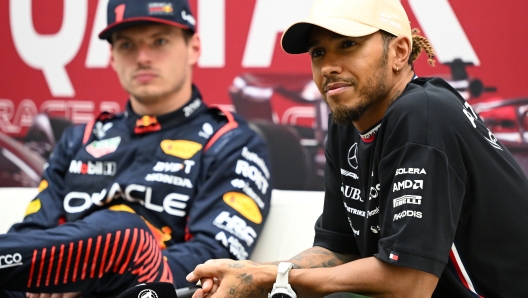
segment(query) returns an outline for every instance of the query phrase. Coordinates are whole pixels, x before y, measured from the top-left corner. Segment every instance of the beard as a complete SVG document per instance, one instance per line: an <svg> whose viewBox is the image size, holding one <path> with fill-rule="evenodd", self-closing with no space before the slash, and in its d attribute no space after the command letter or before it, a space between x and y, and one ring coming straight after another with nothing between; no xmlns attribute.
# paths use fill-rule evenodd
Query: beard
<svg viewBox="0 0 528 298"><path fill-rule="evenodd" d="M364 85L358 88L358 103L354 107L342 106L336 106L332 108L333 120L336 124L351 124L356 121L357 121L368 111L372 104L381 100L387 93L387 77L386 68L388 60L388 52L384 51L377 68L373 75L368 79ZM327 82L346 81L351 83L354 87L358 87L358 83L355 79L349 80L333 78ZM328 101L325 97L325 100L328 104Z"/></svg>

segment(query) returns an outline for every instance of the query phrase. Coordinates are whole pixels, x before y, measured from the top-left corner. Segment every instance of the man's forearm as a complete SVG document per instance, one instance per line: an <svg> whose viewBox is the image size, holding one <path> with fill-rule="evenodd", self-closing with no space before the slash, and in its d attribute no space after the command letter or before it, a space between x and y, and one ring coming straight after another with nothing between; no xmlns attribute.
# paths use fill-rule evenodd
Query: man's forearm
<svg viewBox="0 0 528 298"><path fill-rule="evenodd" d="M290 271L289 280L292 287L297 293L299 297L322 297L329 294L337 292L350 292L368 295L374 297L430 297L435 288L438 281L437 277L431 274L413 269L399 266L391 265L380 260L374 257L369 257L335 267L331 268L295 269Z"/></svg>
<svg viewBox="0 0 528 298"><path fill-rule="evenodd" d="M306 250L291 258L289 262L295 264L294 268L298 269L319 268L325 268L338 266L358 259L360 257L348 254L343 254L337 253L321 247L316 246Z"/></svg>
<svg viewBox="0 0 528 298"><path fill-rule="evenodd" d="M336 254L319 247L314 247L299 254L289 261L295 263L296 267L290 271L288 280L293 289L297 292L298 297L308 298L315 297L323 297L329 294L339 292L349 292L368 295L374 297L430 297L435 288L439 278L426 272L413 269L389 264L374 257L358 259L350 255ZM225 260L211 260L199 266L187 277L189 282L195 282L199 279L217 277L220 281L220 286L217 293L218 297L266 297L266 293L270 292L277 275L277 268L273 263L261 264L250 261Z"/></svg>

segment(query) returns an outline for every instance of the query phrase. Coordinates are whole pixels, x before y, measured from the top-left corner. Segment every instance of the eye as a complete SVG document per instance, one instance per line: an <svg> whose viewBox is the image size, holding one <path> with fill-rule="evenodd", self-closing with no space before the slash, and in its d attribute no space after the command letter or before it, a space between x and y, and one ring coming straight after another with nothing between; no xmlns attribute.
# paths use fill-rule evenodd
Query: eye
<svg viewBox="0 0 528 298"><path fill-rule="evenodd" d="M155 44L158 45L164 45L168 42L167 39L163 38L158 38L155 40Z"/></svg>
<svg viewBox="0 0 528 298"><path fill-rule="evenodd" d="M356 44L354 41L350 40L344 40L341 44L341 48L347 48L351 47Z"/></svg>
<svg viewBox="0 0 528 298"><path fill-rule="evenodd" d="M311 49L309 52L311 57L314 58L320 57L320 56L324 55L324 51L322 49L316 48L315 49Z"/></svg>
<svg viewBox="0 0 528 298"><path fill-rule="evenodd" d="M127 41L123 41L118 43L118 48L122 50L128 50L132 48L132 43Z"/></svg>

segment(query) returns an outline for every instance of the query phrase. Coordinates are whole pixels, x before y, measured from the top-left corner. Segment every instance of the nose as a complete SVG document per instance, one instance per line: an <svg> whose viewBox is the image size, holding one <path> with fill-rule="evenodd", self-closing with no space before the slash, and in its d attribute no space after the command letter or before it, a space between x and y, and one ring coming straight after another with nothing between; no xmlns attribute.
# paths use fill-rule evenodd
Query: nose
<svg viewBox="0 0 528 298"><path fill-rule="evenodd" d="M138 47L137 52L137 62L141 64L150 64L150 63L152 59L152 53L150 47L144 44L140 44Z"/></svg>
<svg viewBox="0 0 528 298"><path fill-rule="evenodd" d="M326 77L332 75L339 74L342 70L340 63L337 62L333 57L329 56L326 56L322 64L321 70L321 74Z"/></svg>

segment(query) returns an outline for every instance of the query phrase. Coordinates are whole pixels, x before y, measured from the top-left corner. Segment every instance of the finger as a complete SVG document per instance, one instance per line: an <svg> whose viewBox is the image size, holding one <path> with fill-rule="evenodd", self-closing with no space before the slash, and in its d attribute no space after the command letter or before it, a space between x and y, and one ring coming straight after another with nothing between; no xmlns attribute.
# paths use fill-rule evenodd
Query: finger
<svg viewBox="0 0 528 298"><path fill-rule="evenodd" d="M213 286L214 282L213 278L202 278L201 280L202 288L205 293L210 292Z"/></svg>
<svg viewBox="0 0 528 298"><path fill-rule="evenodd" d="M217 278L213 278L213 284L212 288L210 292L213 293L214 293L218 290L219 286L219 280Z"/></svg>
<svg viewBox="0 0 528 298"><path fill-rule="evenodd" d="M187 281L191 282L195 282L199 279L206 277L219 277L221 278L224 271L227 266L228 262L233 262L233 260L227 259L213 259L207 261L203 264L197 265L194 271L190 273L186 276Z"/></svg>
<svg viewBox="0 0 528 298"><path fill-rule="evenodd" d="M208 265L200 264L195 267L194 271L193 271L187 275L186 279L190 282L195 282L202 278L206 277L210 277L211 276L207 274L208 268L212 265Z"/></svg>
<svg viewBox="0 0 528 298"><path fill-rule="evenodd" d="M196 268L195 271L190 272L186 277L186 280L189 282L195 282L199 280L200 278L196 273Z"/></svg>
<svg viewBox="0 0 528 298"><path fill-rule="evenodd" d="M197 289L199 290L196 290L192 297L193 298L204 298L204 295L205 297L203 290L201 289Z"/></svg>
<svg viewBox="0 0 528 298"><path fill-rule="evenodd" d="M64 293L64 294L62 298L80 298L82 297L80 292L71 292L69 293Z"/></svg>

